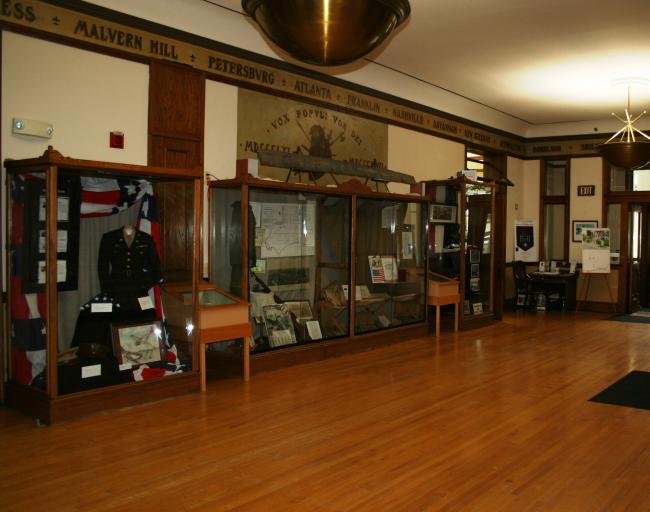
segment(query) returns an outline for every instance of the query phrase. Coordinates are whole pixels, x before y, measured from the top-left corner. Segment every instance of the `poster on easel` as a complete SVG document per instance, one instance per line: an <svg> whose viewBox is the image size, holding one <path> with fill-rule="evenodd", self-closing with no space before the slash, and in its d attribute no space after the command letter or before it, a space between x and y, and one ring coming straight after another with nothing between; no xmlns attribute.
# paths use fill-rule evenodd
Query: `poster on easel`
<svg viewBox="0 0 650 512"><path fill-rule="evenodd" d="M593 229L583 229L582 240L582 272L588 274L610 274L610 232L609 228L595 228Z"/></svg>
<svg viewBox="0 0 650 512"><path fill-rule="evenodd" d="M534 262L538 260L538 252L537 247L535 244L535 222L530 220L517 220L514 227L515 231L514 235L515 251L514 257L515 261Z"/></svg>

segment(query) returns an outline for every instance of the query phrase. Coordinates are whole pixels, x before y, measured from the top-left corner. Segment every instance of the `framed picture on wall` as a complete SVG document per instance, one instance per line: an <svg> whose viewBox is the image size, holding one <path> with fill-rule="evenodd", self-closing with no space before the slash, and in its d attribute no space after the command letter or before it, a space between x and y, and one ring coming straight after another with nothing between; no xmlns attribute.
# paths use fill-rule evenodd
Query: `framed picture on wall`
<svg viewBox="0 0 650 512"><path fill-rule="evenodd" d="M455 205L437 204L429 204L429 221L436 223L456 223L456 214L457 208Z"/></svg>
<svg viewBox="0 0 650 512"><path fill-rule="evenodd" d="M573 234L572 241L575 242L582 242L582 234L585 229L593 229L598 227L598 221L594 220L574 220L572 223L572 230Z"/></svg>

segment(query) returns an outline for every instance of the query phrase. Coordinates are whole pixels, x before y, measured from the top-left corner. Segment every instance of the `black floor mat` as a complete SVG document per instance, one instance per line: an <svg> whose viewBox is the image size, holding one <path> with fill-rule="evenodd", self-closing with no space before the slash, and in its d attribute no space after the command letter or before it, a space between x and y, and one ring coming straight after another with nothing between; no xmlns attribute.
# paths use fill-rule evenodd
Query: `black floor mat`
<svg viewBox="0 0 650 512"><path fill-rule="evenodd" d="M650 309L646 308L641 309L633 313L621 315L615 315L607 319L609 320L622 322L637 323L650 323Z"/></svg>
<svg viewBox="0 0 650 512"><path fill-rule="evenodd" d="M628 374L590 399L589 401L609 404L636 408L650 410L650 372L640 371L633 371Z"/></svg>

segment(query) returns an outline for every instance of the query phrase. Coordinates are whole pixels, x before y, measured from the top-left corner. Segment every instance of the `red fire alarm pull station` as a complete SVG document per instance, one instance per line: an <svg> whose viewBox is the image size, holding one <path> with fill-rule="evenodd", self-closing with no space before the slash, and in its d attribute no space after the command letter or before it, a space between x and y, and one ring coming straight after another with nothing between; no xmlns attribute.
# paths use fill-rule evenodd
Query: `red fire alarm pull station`
<svg viewBox="0 0 650 512"><path fill-rule="evenodd" d="M111 132L110 133L110 147L113 148L123 149L124 147L124 132L113 131Z"/></svg>

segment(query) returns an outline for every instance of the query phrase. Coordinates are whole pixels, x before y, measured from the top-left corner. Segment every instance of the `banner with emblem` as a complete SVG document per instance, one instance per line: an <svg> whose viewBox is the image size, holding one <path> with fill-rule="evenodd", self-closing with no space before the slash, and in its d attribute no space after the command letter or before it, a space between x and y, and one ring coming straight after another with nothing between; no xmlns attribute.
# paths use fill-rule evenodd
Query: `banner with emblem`
<svg viewBox="0 0 650 512"><path fill-rule="evenodd" d="M514 261L534 262L538 260L538 251L535 242L536 222L529 220L517 220L515 223L515 232L514 237L515 245L514 252L515 250Z"/></svg>

